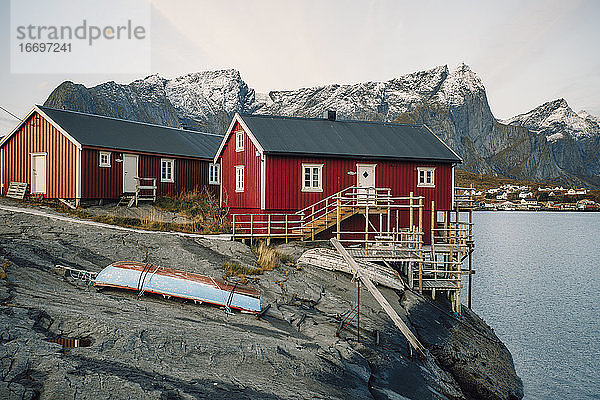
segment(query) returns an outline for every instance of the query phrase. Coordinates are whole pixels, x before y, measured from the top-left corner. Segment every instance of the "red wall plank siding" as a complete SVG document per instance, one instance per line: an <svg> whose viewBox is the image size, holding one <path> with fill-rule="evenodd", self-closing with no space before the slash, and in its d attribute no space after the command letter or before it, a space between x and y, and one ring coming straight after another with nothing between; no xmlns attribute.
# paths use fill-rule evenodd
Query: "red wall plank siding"
<svg viewBox="0 0 600 400"><path fill-rule="evenodd" d="M351 186L357 186L357 176L348 174L357 170L357 164L375 164L375 187L391 189L392 197L407 197L412 191L414 196L424 196L423 228L425 233L425 244L430 242L431 201L435 201L435 210L450 210L452 206L452 165L445 163L424 163L418 162L378 160L374 161L330 158L304 158L277 156L267 156L266 177L266 210L274 212L295 212L313 204L322 199ZM302 192L302 163L323 164L322 175L323 192ZM435 167L435 187L417 187L418 181L417 167ZM343 222L342 231L364 231L365 221L364 216L355 216ZM396 227L396 218L400 229L409 226L409 211L402 210L398 213L392 212L391 228ZM414 223L418 225L418 213L414 211ZM379 219L376 215L372 219L377 227ZM383 217L384 225L387 218Z"/></svg>
<svg viewBox="0 0 600 400"><path fill-rule="evenodd" d="M237 209L253 209L260 210L261 206L260 190L261 190L260 180L261 168L261 163L257 148L252 142L246 132L244 132L244 151L236 152L235 136L234 132L244 130L237 122L229 134L229 138L222 152L221 158L222 170L222 205L230 208L230 212L235 213ZM236 182L235 169L236 165L244 165L244 192L235 192L235 186Z"/></svg>
<svg viewBox="0 0 600 400"><path fill-rule="evenodd" d="M115 160L120 158L120 153L108 150L104 150L111 153L110 159L111 167L99 167L99 150L84 148L82 152L82 197L86 199L115 199L120 197L122 193L122 163Z"/></svg>
<svg viewBox="0 0 600 400"><path fill-rule="evenodd" d="M266 209L297 211L337 192L346 188L357 184L357 176L348 174L348 172L356 172L357 168L356 164L376 164L376 186L382 188L390 188L393 196L408 196L411 191L417 196L424 196L425 209L430 209L431 201L435 201L436 209L445 210L451 209L452 173L452 168L450 164L438 163L423 163L400 161L385 161L379 160L373 161L346 159L322 158L303 158L276 156L268 155L267 159L266 174ZM323 192L302 192L302 163L323 164L322 174L322 182ZM417 167L435 167L435 187L417 187Z"/></svg>
<svg viewBox="0 0 600 400"><path fill-rule="evenodd" d="M45 119L35 111L21 127L3 146L4 153L2 170L4 187L1 194L6 195L10 182L28 182L31 186L31 153L46 153L46 198L76 198L76 167L77 147Z"/></svg>
<svg viewBox="0 0 600 400"><path fill-rule="evenodd" d="M219 185L209 185L209 161L196 159L145 154L128 151L124 154L131 154L138 155L138 174L141 178L157 178L157 196L173 196L207 187L213 195L218 196L219 192ZM119 198L123 193L123 163L115 160L122 160L124 152L107 149L87 149L83 150L83 174L82 187L83 197L89 199L96 199L100 198L111 199ZM160 182L161 158L174 159L174 182ZM99 155L100 151L106 151L111 153L111 167L99 167Z"/></svg>
<svg viewBox="0 0 600 400"><path fill-rule="evenodd" d="M213 194L218 196L218 186L208 185L209 177L209 161L185 158L172 157L168 156L140 155L138 168L140 177L157 177L157 192L159 196L175 196L185 192L200 190L204 187L208 187ZM162 158L174 159L174 182L161 182L160 179Z"/></svg>

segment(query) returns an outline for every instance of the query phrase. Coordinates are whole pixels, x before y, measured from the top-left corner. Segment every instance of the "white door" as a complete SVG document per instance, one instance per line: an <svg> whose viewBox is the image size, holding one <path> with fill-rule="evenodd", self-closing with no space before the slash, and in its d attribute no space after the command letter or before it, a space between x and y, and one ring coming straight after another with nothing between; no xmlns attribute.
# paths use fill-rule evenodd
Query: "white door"
<svg viewBox="0 0 600 400"><path fill-rule="evenodd" d="M360 202L365 203L373 204L375 201L375 164L357 164L357 188L358 198Z"/></svg>
<svg viewBox="0 0 600 400"><path fill-rule="evenodd" d="M125 154L123 157L123 193L134 193L136 189L137 180L135 179L138 175L138 156Z"/></svg>
<svg viewBox="0 0 600 400"><path fill-rule="evenodd" d="M31 162L31 193L37 193L46 194L46 154L33 154Z"/></svg>

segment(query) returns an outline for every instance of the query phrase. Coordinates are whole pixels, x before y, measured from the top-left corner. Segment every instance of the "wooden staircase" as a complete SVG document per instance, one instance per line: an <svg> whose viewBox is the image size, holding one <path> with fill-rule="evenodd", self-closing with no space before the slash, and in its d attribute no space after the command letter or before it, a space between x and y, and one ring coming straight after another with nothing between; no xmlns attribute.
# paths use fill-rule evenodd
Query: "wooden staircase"
<svg viewBox="0 0 600 400"><path fill-rule="evenodd" d="M303 240L314 239L314 236L338 224L338 212L337 208L327 212L319 217L314 218L310 222L306 222L297 229L292 230L293 234L301 236ZM360 210L356 207L350 206L339 206L339 222L341 222L352 216L357 214Z"/></svg>
<svg viewBox="0 0 600 400"><path fill-rule="evenodd" d="M253 214L232 214L232 221L233 239L259 239L284 238L286 241L290 239L314 240L315 236L335 226L340 230L339 224L352 216L370 209L382 214L389 212L390 196L390 188L359 188L351 186L327 197L305 208L294 213L284 214L257 213Z"/></svg>

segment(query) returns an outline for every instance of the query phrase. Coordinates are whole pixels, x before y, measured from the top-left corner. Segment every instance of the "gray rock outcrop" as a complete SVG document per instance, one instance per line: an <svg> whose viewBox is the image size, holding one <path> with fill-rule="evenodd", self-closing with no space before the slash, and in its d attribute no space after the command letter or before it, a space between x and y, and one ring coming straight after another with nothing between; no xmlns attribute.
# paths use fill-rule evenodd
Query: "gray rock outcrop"
<svg viewBox="0 0 600 400"><path fill-rule="evenodd" d="M263 305L272 305L263 320L247 314L228 314L219 308L148 295L138 298L136 293L114 290L97 291L87 285L54 274L56 264L97 271L112 261L123 259L143 259L147 249L152 263L220 277L223 262L230 260L253 264L255 258L249 248L241 243L185 238L170 235L132 233L90 226L83 226L36 216L0 211L0 264L7 263L7 277L0 280L0 399L106 398L191 399L195 398L230 399L477 399L509 400L521 398L524 391L508 352L490 329L472 313L466 312L462 322L418 296L382 288L382 292L432 354L426 362L411 354L408 343L366 291L361 296L361 343L356 342L356 329L352 323L338 338L335 334L342 315L355 307L356 287L350 276L309 267L282 267L264 274L254 285L261 290ZM48 340L58 337L90 339L90 347L64 348ZM285 250L298 255L298 248L289 244ZM375 343L375 331L379 332L380 344Z"/></svg>

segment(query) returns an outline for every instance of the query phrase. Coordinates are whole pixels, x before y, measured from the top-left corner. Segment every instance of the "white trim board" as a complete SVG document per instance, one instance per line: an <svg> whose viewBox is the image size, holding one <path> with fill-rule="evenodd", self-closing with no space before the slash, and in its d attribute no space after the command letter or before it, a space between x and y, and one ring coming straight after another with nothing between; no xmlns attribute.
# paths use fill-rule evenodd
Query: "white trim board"
<svg viewBox="0 0 600 400"><path fill-rule="evenodd" d="M76 205L79 205L80 200L82 197L82 149L78 147L76 154L76 185L75 189Z"/></svg>
<svg viewBox="0 0 600 400"><path fill-rule="evenodd" d="M0 147L0 196L3 192L4 186L4 148L2 147Z"/></svg>
<svg viewBox="0 0 600 400"><path fill-rule="evenodd" d="M48 154L45 152L29 152L29 166L30 194L47 194L48 182ZM36 182L34 175L34 157L43 157L44 161L44 190L40 192L37 186L37 182L34 186L34 182ZM35 191L33 190L35 185Z"/></svg>
<svg viewBox="0 0 600 400"><path fill-rule="evenodd" d="M266 163L267 165L266 155L262 154L260 158L261 167L260 192L260 196L261 210L265 210L266 204Z"/></svg>
<svg viewBox="0 0 600 400"><path fill-rule="evenodd" d="M263 156L264 150L258 141L249 128L238 113L236 113L233 118L223 139L219 148L214 158L214 162L217 162L222 153L222 152L232 133L233 128L238 121L254 145Z"/></svg>

